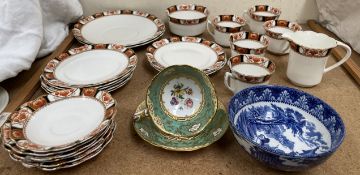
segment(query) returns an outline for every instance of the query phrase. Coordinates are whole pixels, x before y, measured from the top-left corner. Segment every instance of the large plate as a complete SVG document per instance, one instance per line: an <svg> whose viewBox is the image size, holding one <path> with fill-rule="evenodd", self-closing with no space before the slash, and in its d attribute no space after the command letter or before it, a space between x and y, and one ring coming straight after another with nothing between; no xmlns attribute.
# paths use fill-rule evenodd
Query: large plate
<svg viewBox="0 0 360 175"><path fill-rule="evenodd" d="M165 31L165 26L163 22L155 16L150 14L138 11L126 10L113 10L99 13L80 19L78 23L74 25L73 33L76 39L80 42L88 44L113 43L121 44L130 47L135 47L147 44L151 40L161 37Z"/></svg>
<svg viewBox="0 0 360 175"><path fill-rule="evenodd" d="M23 150L28 150L34 152L44 152L64 150L91 139L106 128L107 128L116 113L116 102L109 93L103 91L99 91L94 88L85 88L83 89L72 89L57 91L51 94L42 96L32 101L27 102L21 106L14 112L10 116L7 122L11 126L8 130L3 128L3 143L10 146L14 145ZM99 113L100 121L98 116L93 116L94 120L88 120L86 116L94 115L91 111ZM54 114L56 112L62 115ZM92 107L97 109L89 109Z"/></svg>
<svg viewBox="0 0 360 175"><path fill-rule="evenodd" d="M172 37L167 39L162 39L155 42L150 46L147 49L146 55L149 62L152 67L159 71L167 67L174 65L189 65L197 68L204 71L208 75L213 73L221 69L225 65L227 60L223 48L217 44L211 41L196 37Z"/></svg>
<svg viewBox="0 0 360 175"><path fill-rule="evenodd" d="M215 90L207 75L201 71L193 67L185 65L180 66L174 65L176 66L171 66L161 71L152 81L147 91L147 95L146 100L148 108L148 111L154 122L157 127L164 132L173 136L186 137L193 136L201 132L212 119L216 112L217 106L217 99Z"/></svg>
<svg viewBox="0 0 360 175"><path fill-rule="evenodd" d="M47 83L53 87L75 88L90 87L94 87L110 83L122 77L126 76L136 68L137 60L136 54L133 50L117 44L99 44L95 45L85 45L77 48L71 49L65 53L60 54L59 56L49 62L44 69L43 73L41 76Z"/></svg>

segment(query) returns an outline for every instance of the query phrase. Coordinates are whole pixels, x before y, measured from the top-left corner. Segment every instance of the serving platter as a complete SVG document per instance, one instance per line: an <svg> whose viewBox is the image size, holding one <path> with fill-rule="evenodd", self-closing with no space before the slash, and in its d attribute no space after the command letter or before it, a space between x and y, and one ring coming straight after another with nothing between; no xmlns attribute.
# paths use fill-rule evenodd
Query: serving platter
<svg viewBox="0 0 360 175"><path fill-rule="evenodd" d="M217 44L211 41L206 40L202 38L194 37L170 37L172 38L162 39L157 41L147 48L146 53L147 59L151 66L160 71L167 67L174 65L189 65L197 68L204 71L208 75L216 72L221 69L225 65L227 60L225 54L224 49Z"/></svg>
<svg viewBox="0 0 360 175"><path fill-rule="evenodd" d="M207 75L201 71L193 67L185 65L179 66L175 65L164 69L160 73L155 76L147 90L146 103L148 107L148 112L157 127L163 132L174 136L183 137L188 137L196 135L202 131L212 119L216 112L217 106L217 100L215 90Z"/></svg>
<svg viewBox="0 0 360 175"><path fill-rule="evenodd" d="M97 44L104 43L121 44L129 48L144 45L160 37L164 34L165 30L165 26L163 22L155 16L144 12L139 11L127 10L115 10L98 13L83 18L78 21L78 23L74 25L73 32L75 38L80 42L86 44Z"/></svg>
<svg viewBox="0 0 360 175"><path fill-rule="evenodd" d="M219 102L219 106L213 119L199 135L185 139L168 135L163 133L157 128L153 122L150 117L142 116L137 115L145 115L140 111L146 110L146 103L144 100L137 108L134 117L134 123L133 123L135 130L140 137L144 140L152 145L168 150L175 151L192 151L206 147L210 145L220 139L226 131L228 127L227 115L226 110L223 104Z"/></svg>

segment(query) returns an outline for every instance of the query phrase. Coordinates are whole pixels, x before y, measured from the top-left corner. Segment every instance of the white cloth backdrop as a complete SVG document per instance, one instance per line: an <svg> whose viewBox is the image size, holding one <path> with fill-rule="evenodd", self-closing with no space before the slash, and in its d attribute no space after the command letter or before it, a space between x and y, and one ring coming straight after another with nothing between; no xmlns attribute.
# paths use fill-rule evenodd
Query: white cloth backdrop
<svg viewBox="0 0 360 175"><path fill-rule="evenodd" d="M360 16L360 1L358 0L316 0L320 14L319 19L321 24L341 38L343 40L350 44L356 52L360 53L360 20L359 22Z"/></svg>
<svg viewBox="0 0 360 175"><path fill-rule="evenodd" d="M4 80L15 76L23 70L29 69L33 61L38 57L42 57L52 52L62 41L68 33L68 24L77 20L83 13L81 5L78 0L1 0L0 3L0 82Z"/></svg>

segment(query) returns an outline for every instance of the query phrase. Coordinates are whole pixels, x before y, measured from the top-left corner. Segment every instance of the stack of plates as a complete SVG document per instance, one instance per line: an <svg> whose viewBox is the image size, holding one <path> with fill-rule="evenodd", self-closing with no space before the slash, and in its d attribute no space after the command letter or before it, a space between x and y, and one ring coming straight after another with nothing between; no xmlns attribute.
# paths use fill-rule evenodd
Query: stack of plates
<svg viewBox="0 0 360 175"><path fill-rule="evenodd" d="M41 82L41 86L46 92L50 93L59 90L74 88L93 87L111 92L125 85L131 78L136 67L137 59L135 52L133 50L118 44L97 44L95 45L86 45L69 50L65 53L60 54L57 58L51 60L44 69L43 73L40 77Z"/></svg>
<svg viewBox="0 0 360 175"><path fill-rule="evenodd" d="M226 110L223 105L217 99L214 88L207 75L202 71L193 67L185 65L180 66L176 65L164 69L154 78L147 92L146 100L138 106L137 110L134 115L134 128L140 137L151 144L168 150L179 151L193 151L207 146L213 143L222 137L228 127L228 123Z"/></svg>
<svg viewBox="0 0 360 175"><path fill-rule="evenodd" d="M21 162L25 167L34 167L48 171L72 167L80 164L98 155L109 143L112 139L116 124L114 120L116 113L116 102L108 92L100 91L94 88L85 88L81 89L70 89L58 91L48 95L42 96L32 101L27 102L21 106L9 116L2 129L2 141L4 148L8 151L10 156L13 160Z"/></svg>
<svg viewBox="0 0 360 175"><path fill-rule="evenodd" d="M141 46L152 42L159 38L164 34L165 30L165 24L159 19L155 16L144 12L139 11L127 10L113 10L94 14L90 16L85 17L79 20L72 31L76 39L80 42L86 44L114 43L118 43L130 48Z"/></svg>

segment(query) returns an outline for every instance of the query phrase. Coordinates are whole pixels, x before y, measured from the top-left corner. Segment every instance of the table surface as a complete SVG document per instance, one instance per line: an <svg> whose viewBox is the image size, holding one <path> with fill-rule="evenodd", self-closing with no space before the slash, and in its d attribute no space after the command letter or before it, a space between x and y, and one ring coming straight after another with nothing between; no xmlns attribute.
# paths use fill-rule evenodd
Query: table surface
<svg viewBox="0 0 360 175"><path fill-rule="evenodd" d="M128 84L112 93L119 103L116 119L118 126L111 143L96 157L78 166L68 169L52 172L54 174L216 174L220 175L225 174L288 174L264 166L246 153L235 140L230 129L220 140L206 148L191 152L174 152L155 147L142 140L134 131L132 123L132 117L136 108L145 98L146 89L157 72L148 63L145 57L145 47L135 48L139 61L133 77ZM289 82L286 76L287 56L277 56L266 53L266 56L276 63L277 69L271 80L271 84L288 86L301 89L322 99L333 107L341 115L346 127L346 137L340 148L323 164L312 169L295 174L325 174L329 175L348 174L360 174L360 121L359 117L360 111L360 88L343 68L338 68L324 75L322 83L312 88L302 88L296 87ZM0 149L0 174L51 174L37 169L26 169L20 163L12 161L5 150ZM223 74L230 69L225 66L223 69L210 77L215 86L218 98L222 102L227 105L233 94L223 85ZM31 70L21 74L15 79L11 79L1 84L9 91L11 98L21 85L21 80L30 77ZM45 93L40 87L31 97L34 98ZM39 64L45 64L38 60L31 69L37 69ZM333 65L335 59L331 57L328 62ZM205 33L202 37L209 39L211 38ZM227 55L230 55L229 49L226 49Z"/></svg>

